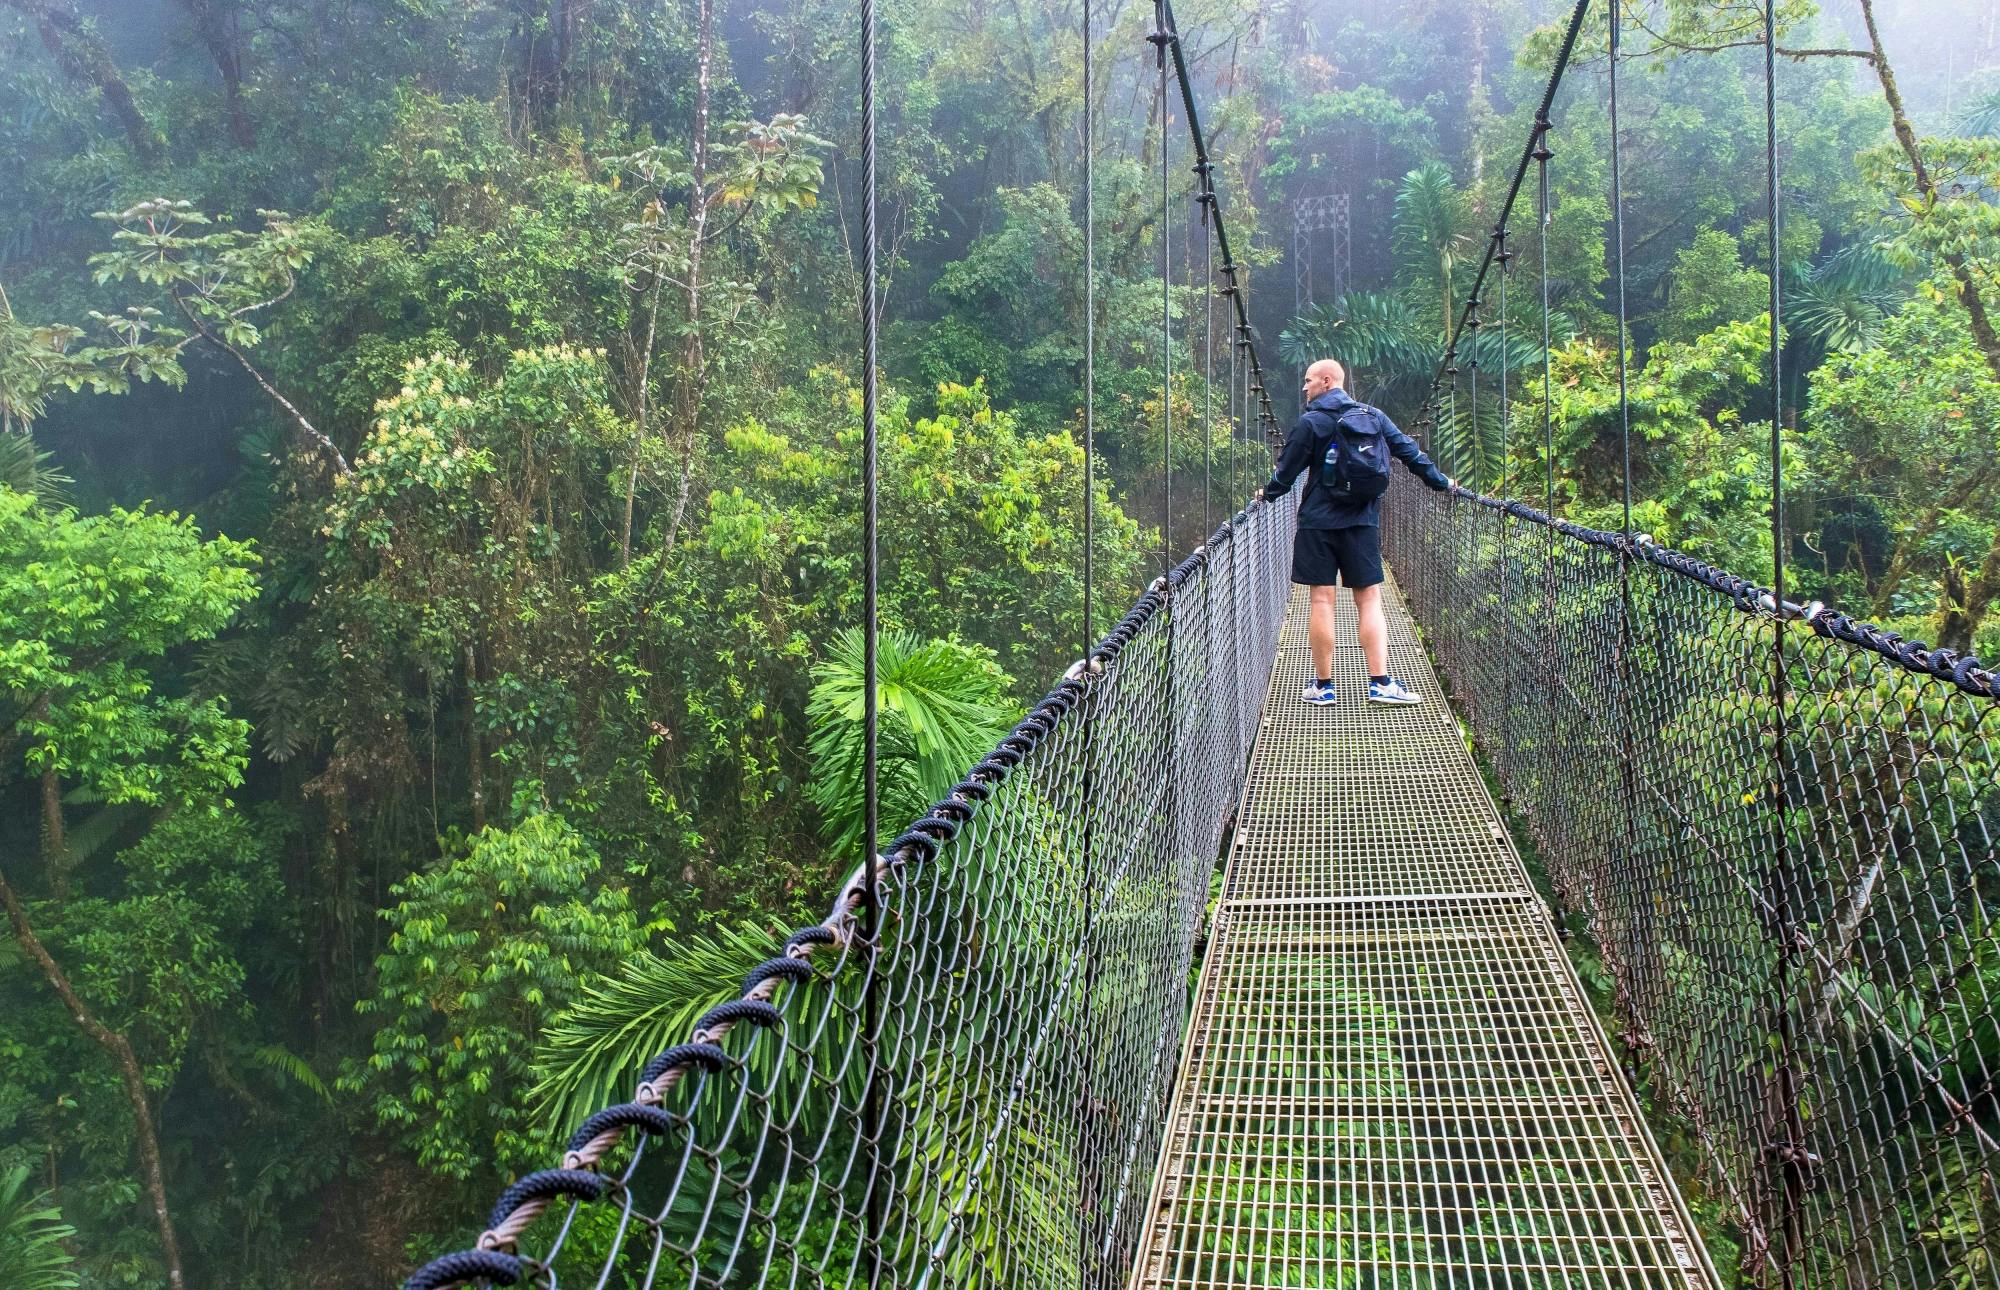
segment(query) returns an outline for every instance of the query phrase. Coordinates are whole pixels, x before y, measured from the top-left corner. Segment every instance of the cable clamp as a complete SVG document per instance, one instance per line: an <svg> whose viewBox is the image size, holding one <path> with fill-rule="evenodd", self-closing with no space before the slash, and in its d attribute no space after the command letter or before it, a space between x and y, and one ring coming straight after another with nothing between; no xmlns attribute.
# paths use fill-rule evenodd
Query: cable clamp
<svg viewBox="0 0 2000 1290"><path fill-rule="evenodd" d="M1822 1158L1803 1144L1781 1139L1763 1145L1762 1151L1765 1159L1808 1173L1817 1172L1823 1165Z"/></svg>

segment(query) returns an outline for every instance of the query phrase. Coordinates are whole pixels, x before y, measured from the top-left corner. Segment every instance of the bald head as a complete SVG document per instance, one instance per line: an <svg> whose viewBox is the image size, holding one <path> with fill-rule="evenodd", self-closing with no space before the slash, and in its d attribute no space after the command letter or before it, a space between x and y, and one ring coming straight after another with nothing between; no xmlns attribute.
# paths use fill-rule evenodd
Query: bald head
<svg viewBox="0 0 2000 1290"><path fill-rule="evenodd" d="M1331 359L1322 359L1314 362L1306 369L1303 388L1304 395L1308 401L1330 390L1344 386L1345 380L1345 370L1338 361Z"/></svg>

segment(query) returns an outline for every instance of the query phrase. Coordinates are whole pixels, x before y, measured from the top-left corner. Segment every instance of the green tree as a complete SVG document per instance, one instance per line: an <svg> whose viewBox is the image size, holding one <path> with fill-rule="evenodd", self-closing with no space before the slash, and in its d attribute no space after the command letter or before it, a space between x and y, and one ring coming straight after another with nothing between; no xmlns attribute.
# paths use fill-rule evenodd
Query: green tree
<svg viewBox="0 0 2000 1290"><path fill-rule="evenodd" d="M1433 160L1413 169L1404 178L1396 195L1392 247L1406 290L1416 291L1435 302L1443 332L1448 333L1457 321L1458 299L1453 279L1468 256L1477 258L1484 246L1470 234L1471 210L1468 198L1457 189L1448 167Z"/></svg>
<svg viewBox="0 0 2000 1290"><path fill-rule="evenodd" d="M644 939L625 892L601 879L601 862L585 840L558 815L531 815L513 830L489 830L450 848L436 864L397 885L382 916L392 929L387 947L378 958L376 990L356 1008L380 1020L367 1061L351 1063L340 1079L341 1089L364 1095L371 1115L429 1172L459 1181L541 1158L543 1148L525 1099L534 1082L532 1052L548 1021L576 998L584 982L642 948Z"/></svg>
<svg viewBox="0 0 2000 1290"><path fill-rule="evenodd" d="M130 804L172 811L220 813L219 800L240 782L247 759L247 727L219 699L161 694L148 665L177 646L215 636L254 591L249 547L223 538L203 540L191 521L175 515L119 511L92 517L38 507L30 496L0 487L0 640L0 690L10 706L0 717L0 748L40 782L46 882L58 899L68 894L72 865L64 815L64 784L74 785L108 805ZM0 894L16 939L80 1030L104 1050L119 1074L134 1122L134 1141L170 1284L184 1284L179 1252L170 1215L146 1070L125 1029L106 1022L87 982L71 978L36 931L29 906L0 871Z"/></svg>
<svg viewBox="0 0 2000 1290"><path fill-rule="evenodd" d="M263 339L256 319L293 294L298 271L310 262L325 230L313 223L295 221L280 211L258 211L264 227L254 231L226 228L203 232L217 221L185 200L157 198L118 212L99 212L97 218L114 225L111 249L90 257L95 280L100 283L132 281L155 289L188 329L157 322L165 310L136 305L108 323L132 351L146 355L148 336L171 342L174 354L197 338L208 341L228 354L280 410L308 451L320 455L337 476L347 474L350 466L337 445L249 359L247 352Z"/></svg>
<svg viewBox="0 0 2000 1290"><path fill-rule="evenodd" d="M1917 604L1939 604L1938 640L1956 649L1970 649L2000 590L2000 432L2000 381L1993 378L1963 313L1934 289L1912 300L1882 326L1879 347L1835 354L1811 378L1809 459L1818 493L1852 497L1885 532L1885 547L1872 559L1865 545L1842 554L1860 564L1863 594L1877 617L1907 613L1913 607L1908 587L1922 568L1938 569L1936 598L1926 592Z"/></svg>
<svg viewBox="0 0 2000 1290"><path fill-rule="evenodd" d="M1768 325L1760 320L1728 323L1688 342L1661 341L1629 373L1629 417L1634 442L1633 525L1656 540L1752 578L1766 578L1770 567L1768 426L1744 415L1762 384L1768 358ZM1593 339L1578 339L1552 353L1551 422L1561 511L1583 523L1618 529L1624 523L1620 493L1620 398L1615 349ZM1517 416L1523 424L1540 424L1540 382L1532 382Z"/></svg>
<svg viewBox="0 0 2000 1290"><path fill-rule="evenodd" d="M1691 245L1678 253L1669 276L1667 305L1658 318L1658 334L1667 341L1689 342L1725 323L1746 320L1768 312L1770 275L1743 265L1741 249L1736 239L1720 229L1701 229Z"/></svg>

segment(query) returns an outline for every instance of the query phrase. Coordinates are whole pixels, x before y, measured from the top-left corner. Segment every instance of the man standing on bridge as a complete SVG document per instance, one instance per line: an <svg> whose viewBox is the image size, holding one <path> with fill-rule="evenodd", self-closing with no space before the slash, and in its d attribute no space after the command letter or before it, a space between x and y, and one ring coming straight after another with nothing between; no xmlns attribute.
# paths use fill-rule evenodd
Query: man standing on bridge
<svg viewBox="0 0 2000 1290"><path fill-rule="evenodd" d="M1263 496L1272 501L1289 493L1302 471L1308 475L1307 490L1299 508L1291 578L1310 588L1309 638L1315 671L1302 696L1306 703L1322 705L1334 703L1333 669L1336 583L1348 585L1355 601L1360 642L1370 677L1369 702L1402 705L1421 703L1422 697L1388 675L1385 617L1379 600L1383 571L1380 543L1380 499L1388 484L1390 455L1401 461L1435 490L1446 491L1453 482L1380 410L1354 400L1344 392L1345 368L1330 358L1311 363L1303 380L1304 410L1293 427Z"/></svg>

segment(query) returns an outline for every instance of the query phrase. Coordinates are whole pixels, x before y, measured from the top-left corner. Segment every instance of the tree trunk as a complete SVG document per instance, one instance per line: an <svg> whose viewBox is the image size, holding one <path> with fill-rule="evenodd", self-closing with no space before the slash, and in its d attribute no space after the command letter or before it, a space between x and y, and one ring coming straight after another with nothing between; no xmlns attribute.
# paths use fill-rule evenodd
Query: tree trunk
<svg viewBox="0 0 2000 1290"><path fill-rule="evenodd" d="M1945 575L1945 605L1938 643L1941 648L1950 648L1966 654L1973 652L1975 637L1996 599L2000 597L2000 531L1995 538L1970 584L1966 582L1963 572L1956 568L1948 568Z"/></svg>
<svg viewBox="0 0 2000 1290"><path fill-rule="evenodd" d="M1925 509L1917 524L1896 544L1880 582L1873 584L1871 612L1878 619L1891 613L1893 599L1923 546L1939 527L1946 512L1962 507L1985 486L1999 467L1990 466L1971 473L1947 494Z"/></svg>
<svg viewBox="0 0 2000 1290"><path fill-rule="evenodd" d="M475 647L469 645L464 649L465 681L467 692L467 764L473 827L475 833L483 831L487 823L484 775L484 755L474 694L477 682L477 653Z"/></svg>
<svg viewBox="0 0 2000 1290"><path fill-rule="evenodd" d="M67 899L69 892L70 857L68 851L59 771L51 764L41 772L39 785L42 822L42 851L46 877L51 894L58 899ZM49 715L50 699L44 692L28 710L36 722L46 724Z"/></svg>
<svg viewBox="0 0 2000 1290"><path fill-rule="evenodd" d="M1469 78L1467 105L1465 113L1468 131L1468 148L1471 160L1471 187L1475 200L1481 200L1480 191L1483 179L1484 159L1480 136L1482 128L1490 112L1485 83L1486 12L1484 0L1469 0L1466 7L1470 27L1468 40Z"/></svg>
<svg viewBox="0 0 2000 1290"><path fill-rule="evenodd" d="M198 37L210 56L223 80L231 138L239 147L248 148L255 144L255 132L243 100L242 85L241 42L234 6L223 12L215 0L181 0L181 4L190 14Z"/></svg>
<svg viewBox="0 0 2000 1290"><path fill-rule="evenodd" d="M219 3L214 0L181 0L194 18L194 30L222 76L222 93L230 111L230 137L240 149L256 145L256 128L250 124L250 110L244 106L244 61L242 57L242 33L236 21L236 5Z"/></svg>
<svg viewBox="0 0 2000 1290"><path fill-rule="evenodd" d="M138 161L148 166L158 161L164 149L164 140L139 110L129 88L107 51L85 28L69 0L3 0L35 22L43 44L66 77L96 87L109 111L117 118Z"/></svg>
<svg viewBox="0 0 2000 1290"><path fill-rule="evenodd" d="M232 356L266 395L279 405L308 447L325 456L338 476L352 475L351 465L335 443L306 417L302 411L271 384L261 371L236 347L210 328L186 302L176 297L176 302L197 331Z"/></svg>
<svg viewBox="0 0 2000 1290"><path fill-rule="evenodd" d="M550 0L513 0L516 18L512 37L521 43L520 66L525 116L529 134L538 134L550 128L562 97L562 68L567 6L562 0L558 0L551 6Z"/></svg>
<svg viewBox="0 0 2000 1290"><path fill-rule="evenodd" d="M134 1116L135 1141L144 1189L152 1207L170 1287L183 1290L186 1284L169 1210L158 1139L140 1065L126 1037L101 1023L74 990L67 977L35 933L15 893L0 870L0 905L4 905L17 941L38 966L80 1030L106 1050L117 1068Z"/></svg>
<svg viewBox="0 0 2000 1290"><path fill-rule="evenodd" d="M40 785L42 813L44 861L51 894L58 899L68 899L71 862L66 840L59 774L51 767L42 772Z"/></svg>
<svg viewBox="0 0 2000 1290"><path fill-rule="evenodd" d="M647 313L645 335L639 358L637 379L634 394L635 422L632 456L629 466L621 531L621 567L629 566L634 523L636 487L647 429L650 389L650 371L657 342L657 321L666 277L656 268Z"/></svg>
<svg viewBox="0 0 2000 1290"><path fill-rule="evenodd" d="M713 0L699 0L696 109L691 150L692 196L688 266L686 276L687 337L677 382L674 422L682 443L681 474L675 506L664 544L668 551L675 546L689 500L699 443L699 418L703 380L704 349L700 315L703 251L708 211L706 179L711 74L713 58Z"/></svg>
<svg viewBox="0 0 2000 1290"><path fill-rule="evenodd" d="M1882 44L1874 13L1873 0L1859 0L1871 44L1873 64L1892 115L1892 130L1911 167L1914 181L1925 202L1922 211L1912 212L1912 218L1922 223L1940 199L1940 192L1923 159L1915 131L1905 111L1904 104ZM1941 252L1940 257L1951 270L1974 337L1995 378L2000 380L2000 340L1964 255L1957 252Z"/></svg>

